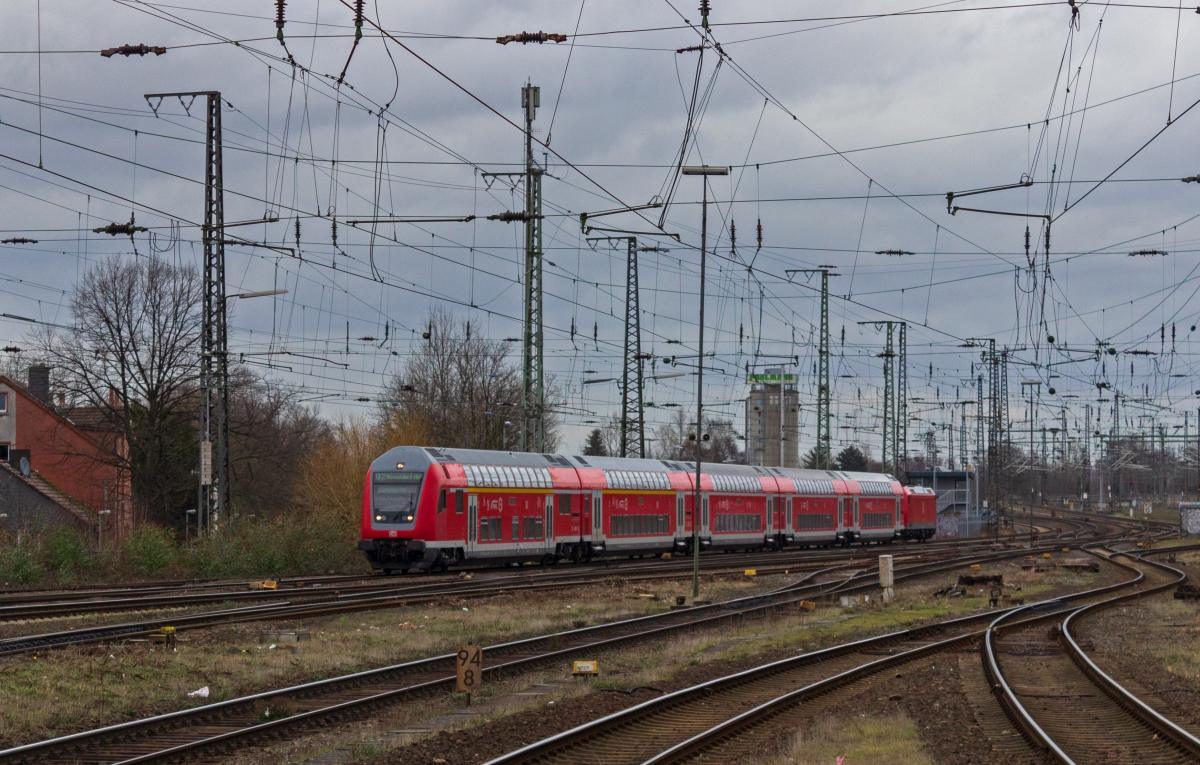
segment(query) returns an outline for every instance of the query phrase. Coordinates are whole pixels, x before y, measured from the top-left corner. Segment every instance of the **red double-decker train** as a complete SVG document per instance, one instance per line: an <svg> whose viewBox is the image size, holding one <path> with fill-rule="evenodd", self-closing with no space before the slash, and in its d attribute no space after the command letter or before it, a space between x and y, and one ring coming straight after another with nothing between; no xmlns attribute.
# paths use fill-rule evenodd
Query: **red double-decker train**
<svg viewBox="0 0 1200 765"><path fill-rule="evenodd" d="M463 562L585 560L604 555L635 555L690 551L696 522L701 550L742 550L928 539L935 533L936 498L928 488L903 486L894 477L884 474L705 463L700 477L700 509L695 513L695 465L679 461L397 446L374 460L364 479L360 548L375 569L386 573L447 568Z"/></svg>

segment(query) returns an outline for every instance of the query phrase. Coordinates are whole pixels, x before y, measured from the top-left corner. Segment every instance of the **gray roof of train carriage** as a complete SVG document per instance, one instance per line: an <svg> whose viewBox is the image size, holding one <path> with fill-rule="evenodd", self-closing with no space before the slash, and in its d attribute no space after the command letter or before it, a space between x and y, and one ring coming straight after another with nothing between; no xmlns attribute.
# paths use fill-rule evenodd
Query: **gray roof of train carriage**
<svg viewBox="0 0 1200 765"><path fill-rule="evenodd" d="M851 480L860 481L872 481L877 482L881 481L894 482L898 480L890 474L861 472L855 471L851 472L843 471L839 471L839 474Z"/></svg>
<svg viewBox="0 0 1200 765"><path fill-rule="evenodd" d="M588 467L609 470L621 470L655 472L681 471L694 472L695 463L684 460L665 460L642 458L627 458L522 452L430 447L420 447L435 463L453 463L465 465L514 466L537 468L558 467ZM844 477L853 480L876 481L896 479L884 474L754 466L737 464L705 462L702 469L710 475L761 476L777 475L795 479L828 480Z"/></svg>
<svg viewBox="0 0 1200 765"><path fill-rule="evenodd" d="M663 473L670 471L694 471L695 463L682 460L664 460L644 458L628 458L524 452L512 452L451 448L423 447L425 451L434 462L469 465L514 466L542 468L553 467L576 467ZM752 466L705 462L704 471L712 474L739 475L767 475L766 469Z"/></svg>

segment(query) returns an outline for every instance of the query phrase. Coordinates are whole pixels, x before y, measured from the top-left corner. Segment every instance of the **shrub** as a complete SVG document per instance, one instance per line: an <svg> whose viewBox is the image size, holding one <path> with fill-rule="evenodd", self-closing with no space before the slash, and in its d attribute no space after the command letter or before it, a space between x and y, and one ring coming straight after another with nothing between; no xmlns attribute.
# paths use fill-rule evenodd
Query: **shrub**
<svg viewBox="0 0 1200 765"><path fill-rule="evenodd" d="M43 569L62 580L71 579L88 567L91 562L91 554L82 532L74 527L60 526L49 529L40 538L39 551Z"/></svg>
<svg viewBox="0 0 1200 765"><path fill-rule="evenodd" d="M137 575L147 577L158 575L176 558L178 551L171 533L160 527L147 525L135 529L122 544L123 557L130 570Z"/></svg>
<svg viewBox="0 0 1200 765"><path fill-rule="evenodd" d="M46 573L35 555L34 546L27 539L18 544L10 538L0 538L0 581L9 584L30 584L41 579Z"/></svg>

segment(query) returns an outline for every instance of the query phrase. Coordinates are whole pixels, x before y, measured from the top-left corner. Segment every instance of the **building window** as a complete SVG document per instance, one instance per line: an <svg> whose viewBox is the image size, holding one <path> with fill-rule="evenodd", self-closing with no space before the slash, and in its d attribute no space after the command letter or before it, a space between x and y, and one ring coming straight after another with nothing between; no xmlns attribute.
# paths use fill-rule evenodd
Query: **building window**
<svg viewBox="0 0 1200 765"><path fill-rule="evenodd" d="M7 414L8 410L8 392L0 392L0 414Z"/></svg>
<svg viewBox="0 0 1200 765"><path fill-rule="evenodd" d="M0 443L0 461L8 461L10 458L10 445L6 443Z"/></svg>

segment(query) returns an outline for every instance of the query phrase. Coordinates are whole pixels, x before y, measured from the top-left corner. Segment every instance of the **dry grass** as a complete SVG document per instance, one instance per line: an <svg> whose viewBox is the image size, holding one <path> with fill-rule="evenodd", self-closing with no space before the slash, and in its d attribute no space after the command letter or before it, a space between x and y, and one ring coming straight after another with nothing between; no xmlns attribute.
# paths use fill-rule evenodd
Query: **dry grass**
<svg viewBox="0 0 1200 765"><path fill-rule="evenodd" d="M674 582L656 584L650 589L606 582L561 594L512 594L489 599L435 603L310 620L304 623L234 625L181 635L179 650L173 653L145 642L71 648L40 656L12 657L0 662L0 747L310 680L449 652L465 641L487 644L664 610L687 585ZM306 626L312 638L291 650L271 647L259 638L262 628ZM709 593L719 599L767 587L769 581L735 580L709 583ZM206 685L211 690L208 700L187 697L187 693Z"/></svg>
<svg viewBox="0 0 1200 765"><path fill-rule="evenodd" d="M183 635L177 654L142 643L64 650L41 658L19 657L0 661L0 747L203 703L185 694L208 685L213 701L292 683L448 652L465 641L486 644L619 618L662 611L690 586L682 581L623 586L615 581L553 594L519 593L483 600L431 604L307 621L312 639L291 650L271 649L258 638L262 624L233 626ZM650 647L636 646L602 655L602 678L590 686L595 690L652 686L685 677L689 669L717 660L736 660L771 652L809 650L851 638L893 630L931 619L979 611L987 606L983 588L963 598L931 599L931 592L955 577L949 573L938 579L899 586L895 603L884 609L876 598L846 609L834 607L725 624L718 629L666 639ZM284 746L288 754L266 756L262 761L292 759L299 748L311 754L340 745L375 747L388 731L447 714L462 703L449 695L420 705L399 705L368 721ZM486 686L480 701L493 700L485 715L465 721L470 726L525 708L584 692L588 687L570 683L543 697L515 696L533 682L562 683L566 666L543 670ZM1007 581L1021 582L1026 597L1055 588L1089 583L1088 575L1059 572L1033 574L1004 563L983 568L1004 572ZM712 581L704 585L707 597L722 599L779 585L779 578Z"/></svg>
<svg viewBox="0 0 1200 765"><path fill-rule="evenodd" d="M900 715L879 717L838 715L821 718L790 736L784 753L763 759L757 757L752 761L764 765L932 765L932 762L922 749L919 733L913 721L906 716Z"/></svg>
<svg viewBox="0 0 1200 765"><path fill-rule="evenodd" d="M1177 600L1162 597L1145 600L1140 606L1154 623L1166 625L1192 625L1172 631L1171 641L1154 641L1145 647L1151 658L1158 661L1166 672L1179 678L1192 687L1200 688L1200 621L1197 617L1197 607L1194 601Z"/></svg>

